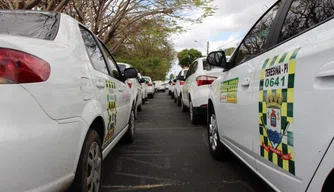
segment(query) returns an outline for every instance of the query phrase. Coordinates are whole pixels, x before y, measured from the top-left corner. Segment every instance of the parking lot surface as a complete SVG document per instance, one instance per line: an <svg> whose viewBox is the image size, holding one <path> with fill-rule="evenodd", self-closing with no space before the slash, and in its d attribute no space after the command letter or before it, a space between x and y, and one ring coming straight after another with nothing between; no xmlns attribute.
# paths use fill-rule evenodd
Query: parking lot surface
<svg viewBox="0 0 334 192"><path fill-rule="evenodd" d="M210 154L208 146L207 134L205 125L193 126L189 120L188 113L182 113L180 108L177 107L166 93L157 93L153 99L143 106L143 111L138 114L138 119L136 123L136 139L135 143L129 145L119 144L112 150L103 163L103 169L102 192L115 191L144 191L157 192L161 191L180 192L199 192L208 191L212 192L231 191L236 192L269 191L270 189L261 182L261 180L249 170L233 156L227 162L220 162L213 159Z"/></svg>

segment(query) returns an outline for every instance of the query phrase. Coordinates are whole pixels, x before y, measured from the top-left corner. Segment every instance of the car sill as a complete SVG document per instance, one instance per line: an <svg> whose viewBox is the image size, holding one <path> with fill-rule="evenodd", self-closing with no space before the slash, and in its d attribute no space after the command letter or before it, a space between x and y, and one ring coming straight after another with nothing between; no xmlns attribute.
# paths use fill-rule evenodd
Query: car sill
<svg viewBox="0 0 334 192"><path fill-rule="evenodd" d="M113 147L117 144L120 139L121 139L128 129L128 124L115 138L103 151L102 153L103 157L104 160L105 158L109 153Z"/></svg>

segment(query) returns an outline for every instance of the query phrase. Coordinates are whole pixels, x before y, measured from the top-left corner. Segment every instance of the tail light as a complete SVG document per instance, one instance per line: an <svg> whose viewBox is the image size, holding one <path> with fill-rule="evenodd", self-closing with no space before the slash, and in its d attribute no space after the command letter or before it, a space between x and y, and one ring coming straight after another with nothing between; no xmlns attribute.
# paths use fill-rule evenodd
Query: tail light
<svg viewBox="0 0 334 192"><path fill-rule="evenodd" d="M29 83L33 83L46 81L49 78L51 70L50 65L45 61L37 57L27 53L19 51L8 49L0 48L0 84L10 84Z"/></svg>
<svg viewBox="0 0 334 192"><path fill-rule="evenodd" d="M130 80L128 80L127 83L130 89L131 87L132 89L132 81Z"/></svg>
<svg viewBox="0 0 334 192"><path fill-rule="evenodd" d="M204 104L199 107L203 108L207 108L208 106L208 104Z"/></svg>
<svg viewBox="0 0 334 192"><path fill-rule="evenodd" d="M198 87L199 86L206 85L210 85L211 83L217 79L217 77L209 76L198 76L196 79Z"/></svg>
<svg viewBox="0 0 334 192"><path fill-rule="evenodd" d="M152 86L152 83L148 83L148 86Z"/></svg>
<svg viewBox="0 0 334 192"><path fill-rule="evenodd" d="M172 85L174 86L175 84L173 81Z"/></svg>
<svg viewBox="0 0 334 192"><path fill-rule="evenodd" d="M184 85L185 82L184 81L180 81L180 85Z"/></svg>

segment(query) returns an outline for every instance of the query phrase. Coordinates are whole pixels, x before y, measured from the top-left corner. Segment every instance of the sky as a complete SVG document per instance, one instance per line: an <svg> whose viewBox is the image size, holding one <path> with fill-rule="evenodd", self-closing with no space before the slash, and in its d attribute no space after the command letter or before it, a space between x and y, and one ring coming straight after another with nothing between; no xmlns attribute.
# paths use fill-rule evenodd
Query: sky
<svg viewBox="0 0 334 192"><path fill-rule="evenodd" d="M202 52L203 55L206 55L206 47L208 40L210 45L209 51L213 51L222 48L236 47L243 37L259 18L262 15L277 1L275 0L214 0L213 5L217 7L214 15L204 19L202 23L186 26L188 30L182 34L177 34L172 37L175 48L177 52L187 48L187 49L194 48ZM176 60L168 75L172 73L176 75L181 69Z"/></svg>

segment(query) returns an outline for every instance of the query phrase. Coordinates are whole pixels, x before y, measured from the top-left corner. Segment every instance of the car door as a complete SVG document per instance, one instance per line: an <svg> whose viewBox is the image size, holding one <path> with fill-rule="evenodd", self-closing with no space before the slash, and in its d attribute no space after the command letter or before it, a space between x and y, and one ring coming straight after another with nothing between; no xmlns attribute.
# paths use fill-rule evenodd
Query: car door
<svg viewBox="0 0 334 192"><path fill-rule="evenodd" d="M254 139L256 156L256 163L259 173L271 183L279 191L306 191L308 186L333 138L334 133L333 126L334 121L332 113L334 93L333 71L334 67L333 43L334 37L334 5L334 0L288 0L286 4L286 10L280 19L280 23L275 30L276 34L273 43L274 48L267 53L256 73L260 78L258 90L259 112L259 135ZM328 167L328 174L333 168Z"/></svg>
<svg viewBox="0 0 334 192"><path fill-rule="evenodd" d="M125 90L126 86L115 78L120 75L117 68L108 68L107 57L105 57L97 39L95 37L91 32L82 26L80 26L80 30L89 56L92 64L91 69L91 75L93 83L95 86L95 91L101 107L102 109L102 115L105 125L105 137L103 140L103 148L105 148L119 132L122 126L126 125L122 119L116 119L120 115L125 115L125 109L122 105L123 93L120 93L119 90Z"/></svg>
<svg viewBox="0 0 334 192"><path fill-rule="evenodd" d="M270 32L281 3L277 3L256 23L245 37L230 60L228 68L223 73L221 80L221 85L220 102L215 107L218 111L217 115L219 131L224 142L247 164L255 170L255 164L253 150L254 137L258 132L258 102L253 99L254 95L254 90L258 85L254 83L257 81L255 74L258 66L263 58L260 54L265 52L266 43L270 40Z"/></svg>
<svg viewBox="0 0 334 192"><path fill-rule="evenodd" d="M190 66L186 75L186 79L185 83L183 87L183 94L184 100L184 104L189 107L189 93L193 83L194 83L195 79L193 74L196 72L198 64L198 62L197 60L193 62L191 66Z"/></svg>
<svg viewBox="0 0 334 192"><path fill-rule="evenodd" d="M123 78L115 60L114 59L106 46L100 41L100 43L101 47L106 59L109 70L111 73L115 82L115 87L117 95L116 106L116 114L114 118L116 119L115 126L116 126L115 133L117 135L125 128L129 121L130 113L132 109L131 107L132 105L132 101L134 101L136 96L131 94L131 90L128 86ZM136 79L132 79L135 84ZM111 114L113 113L108 113Z"/></svg>

